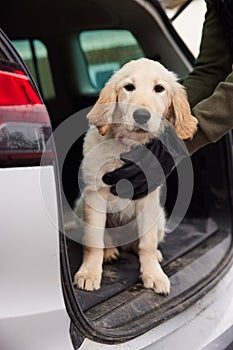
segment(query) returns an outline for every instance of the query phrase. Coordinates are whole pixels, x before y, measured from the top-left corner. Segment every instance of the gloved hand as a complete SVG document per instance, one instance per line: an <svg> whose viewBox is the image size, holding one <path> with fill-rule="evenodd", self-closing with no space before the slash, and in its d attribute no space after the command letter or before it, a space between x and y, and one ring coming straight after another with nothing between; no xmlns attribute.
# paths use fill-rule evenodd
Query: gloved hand
<svg viewBox="0 0 233 350"><path fill-rule="evenodd" d="M106 184L111 185L111 193L118 195L123 198L138 199L153 191L162 184L180 161L189 155L184 145L183 141L178 138L173 128L174 127L166 127L164 133L159 138L155 138L149 143L145 145L139 145L134 147L128 152L124 154L120 157L126 164L112 172L108 173L103 176L103 180ZM124 179L130 181L132 187L128 185L124 180L117 189L117 183Z"/></svg>

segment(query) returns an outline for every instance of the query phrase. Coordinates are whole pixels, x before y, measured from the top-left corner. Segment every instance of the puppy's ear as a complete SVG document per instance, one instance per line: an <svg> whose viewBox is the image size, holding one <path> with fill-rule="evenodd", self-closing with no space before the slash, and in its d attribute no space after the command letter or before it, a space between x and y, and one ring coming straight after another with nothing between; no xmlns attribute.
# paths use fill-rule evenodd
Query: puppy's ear
<svg viewBox="0 0 233 350"><path fill-rule="evenodd" d="M87 118L89 122L97 127L101 135L104 135L109 131L111 122L111 115L114 109L117 98L117 94L115 90L114 85L114 84L110 81L106 83L105 87L102 90L98 99L96 103L90 112L88 113Z"/></svg>
<svg viewBox="0 0 233 350"><path fill-rule="evenodd" d="M171 104L168 113L167 118L175 128L177 134L181 139L185 139L192 138L195 133L197 129L197 124L198 122L196 118L192 116L186 93L182 85L175 81L173 88L173 93L171 99Z"/></svg>

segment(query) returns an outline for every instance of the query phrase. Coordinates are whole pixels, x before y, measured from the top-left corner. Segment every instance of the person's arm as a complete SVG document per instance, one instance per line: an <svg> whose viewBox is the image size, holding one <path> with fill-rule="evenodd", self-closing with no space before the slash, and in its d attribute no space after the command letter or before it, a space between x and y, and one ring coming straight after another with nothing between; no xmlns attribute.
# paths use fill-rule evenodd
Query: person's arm
<svg viewBox="0 0 233 350"><path fill-rule="evenodd" d="M233 128L233 72L228 75L227 79L219 84L212 95L208 98L204 100L199 103L192 109L192 113L196 116L199 122L199 128L193 139L185 142L190 154L194 153L195 151L209 143L215 142Z"/></svg>
<svg viewBox="0 0 233 350"><path fill-rule="evenodd" d="M187 92L190 105L192 107L204 99L209 97L214 91L216 87L220 82L225 80L226 76L231 72L231 68L232 60L230 50L230 45L227 39L227 36L220 21L220 17L215 8L213 0L206 0L207 8L204 25L203 27L202 38L200 49L200 53L194 65L194 69L184 81L183 84Z"/></svg>
<svg viewBox="0 0 233 350"><path fill-rule="evenodd" d="M227 33L223 30L223 25L220 21L220 17L215 8L213 0L206 0L207 8L200 49L200 53L193 70L184 82L192 110L192 114L198 119L198 130L193 139L185 142L191 155L200 148L212 142L216 142L219 139L233 127L233 88L232 59L230 49L230 44L227 39Z"/></svg>

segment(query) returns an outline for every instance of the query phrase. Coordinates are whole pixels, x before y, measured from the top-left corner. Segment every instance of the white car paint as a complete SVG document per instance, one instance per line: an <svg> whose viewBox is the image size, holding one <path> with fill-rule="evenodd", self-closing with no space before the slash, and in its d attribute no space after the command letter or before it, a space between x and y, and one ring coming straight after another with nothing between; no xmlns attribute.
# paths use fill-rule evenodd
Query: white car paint
<svg viewBox="0 0 233 350"><path fill-rule="evenodd" d="M54 169L52 166L39 167L9 168L0 170L0 191L2 200L0 205L1 219L0 252L0 338L1 350L69 350L73 349L70 338L69 331L70 321L64 303L60 275L59 250L58 216Z"/></svg>

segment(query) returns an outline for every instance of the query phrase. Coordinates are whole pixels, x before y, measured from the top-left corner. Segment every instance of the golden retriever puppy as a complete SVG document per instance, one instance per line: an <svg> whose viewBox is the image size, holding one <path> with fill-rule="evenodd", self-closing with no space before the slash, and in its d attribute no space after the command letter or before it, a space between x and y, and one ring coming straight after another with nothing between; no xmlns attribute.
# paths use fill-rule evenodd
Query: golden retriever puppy
<svg viewBox="0 0 233 350"><path fill-rule="evenodd" d="M183 140L192 137L196 130L197 120L191 114L184 89L177 81L175 74L169 71L159 63L142 57L142 59L131 61L125 65L111 77L101 92L98 100L87 116L90 126L84 141L82 170L85 183L85 189L82 195L76 202L75 213L84 220L84 236L83 261L81 266L74 277L74 283L81 289L90 291L100 289L103 262L118 258L119 250L106 241L110 239L105 237L106 221L111 228L118 227L126 227L129 222L133 222L137 228L137 243L134 247L139 255L141 278L145 287L153 289L156 293L168 294L170 290L170 282L159 263L162 258L160 251L157 249L158 243L164 236L165 220L164 210L160 207L159 188L142 198L135 200L126 199L115 196L110 192L110 186L106 185L102 179L103 175L120 167L124 164L120 158L120 154L127 152L136 144L145 144L163 132L165 124L170 122L174 127L178 136ZM125 235L127 231L123 229L121 234Z"/></svg>

